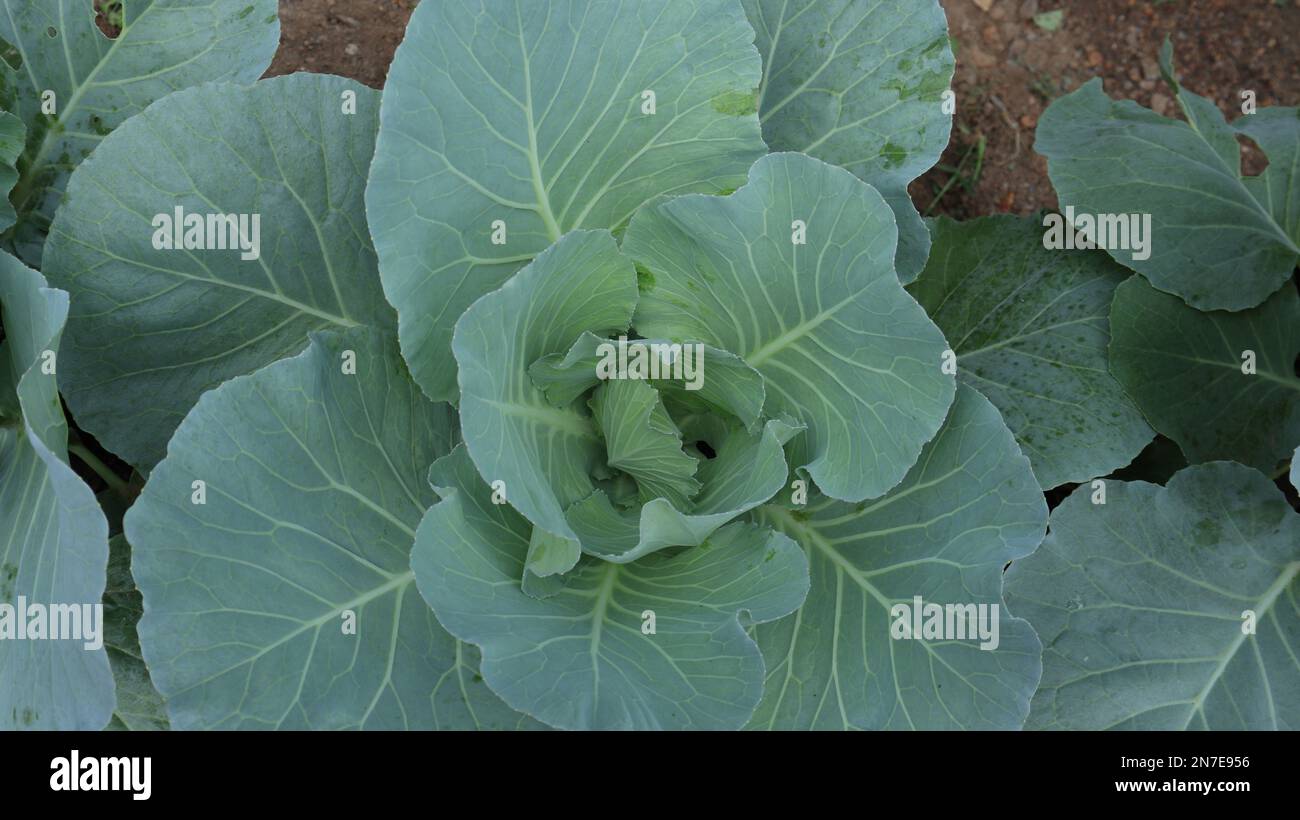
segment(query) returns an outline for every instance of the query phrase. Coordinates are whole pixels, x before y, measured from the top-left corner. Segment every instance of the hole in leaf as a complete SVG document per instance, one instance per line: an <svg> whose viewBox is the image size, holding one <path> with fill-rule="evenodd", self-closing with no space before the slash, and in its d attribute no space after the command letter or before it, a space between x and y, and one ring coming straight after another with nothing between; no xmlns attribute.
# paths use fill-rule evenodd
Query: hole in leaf
<svg viewBox="0 0 1300 820"><path fill-rule="evenodd" d="M709 459L715 458L717 454L713 447L707 442L703 440L696 440L695 446L703 456Z"/></svg>
<svg viewBox="0 0 1300 820"><path fill-rule="evenodd" d="M124 18L123 4L122 0L94 0L94 8L96 15L96 23L101 32L110 38L116 38L120 33L123 26Z"/></svg>
<svg viewBox="0 0 1300 820"><path fill-rule="evenodd" d="M1257 144L1250 138L1239 133L1236 137L1239 149L1241 173L1245 176L1256 176L1264 172L1269 163L1267 157Z"/></svg>
<svg viewBox="0 0 1300 820"><path fill-rule="evenodd" d="M48 37L52 39L58 37L58 31L55 27L51 26L46 29L46 33Z"/></svg>

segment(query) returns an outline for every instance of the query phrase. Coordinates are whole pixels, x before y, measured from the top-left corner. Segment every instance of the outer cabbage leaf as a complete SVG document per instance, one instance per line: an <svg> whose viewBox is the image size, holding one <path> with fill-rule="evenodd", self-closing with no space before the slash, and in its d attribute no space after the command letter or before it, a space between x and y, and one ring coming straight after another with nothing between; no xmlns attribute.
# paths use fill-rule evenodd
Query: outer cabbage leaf
<svg viewBox="0 0 1300 820"><path fill-rule="evenodd" d="M424 479L428 464L449 451L455 436L453 412L424 398L405 371L395 341L366 328L314 335L306 352L208 391L183 422L126 519L126 534L133 548L132 568L146 607L138 628L141 646L173 728L511 728L531 723L507 708L476 679L478 652L446 634L414 589L408 559L417 524L435 498ZM205 504L195 504L195 481L204 481ZM355 373L348 372L349 353L355 354Z"/></svg>
<svg viewBox="0 0 1300 820"><path fill-rule="evenodd" d="M745 10L756 31L756 45L764 57L764 72L759 94L759 114L764 138L773 151L799 151L845 168L878 189L894 211L900 231L896 267L901 281L910 282L924 268L931 239L906 190L909 183L936 163L947 144L953 116L944 110L942 96L949 88L955 68L945 14L937 0L744 0Z"/></svg>
<svg viewBox="0 0 1300 820"><path fill-rule="evenodd" d="M649 337L700 341L738 355L763 375L767 386L766 415L788 414L808 428L791 445L791 463L806 472L828 496L853 501L879 496L898 483L942 422L954 395L954 378L941 371L944 336L900 285L892 264L897 235L893 214L877 192L847 172L801 154L763 156L751 170L748 184L728 197L684 196L642 209L628 228L623 249L653 276L653 286L644 286L634 322L638 332ZM806 244L795 244L798 219L806 229Z"/></svg>
<svg viewBox="0 0 1300 820"><path fill-rule="evenodd" d="M510 705L553 726L572 729L723 729L740 727L750 715L762 691L763 660L741 624L777 619L798 607L807 591L807 565L797 547L782 535L738 522L718 530L705 545L671 553L663 551L626 565L587 558L566 577L566 584L545 601L529 596L518 587L529 542L529 522L507 505L497 505L462 447L434 465L431 477L444 500L429 511L419 529L411 560L420 590L449 632L483 648L482 673L489 686ZM653 614L654 632L643 630Z"/></svg>
<svg viewBox="0 0 1300 820"><path fill-rule="evenodd" d="M1022 726L1040 673L1040 643L1026 621L1008 617L1002 604L1002 574L1007 562L1030 554L1043 539L1048 509L1028 462L992 404L969 386L961 386L946 423L901 484L881 500L853 505L821 499L800 510L771 504L759 508L755 517L794 538L808 554L812 585L806 602L794 616L753 630L767 667L765 694L749 728L775 729L1008 729ZM892 639L892 606L912 603L918 594L928 603L998 605L998 646L981 650L979 639L955 640Z"/></svg>
<svg viewBox="0 0 1300 820"><path fill-rule="evenodd" d="M1300 518L1266 477L1237 463L1217 462L1187 467L1162 487L1142 482L1107 482L1106 504L1093 504L1087 488L1073 493L1051 514L1051 532L1036 555L1013 564L1007 575L1007 598L1013 613L1029 619L1044 641L1043 679L1033 701L1028 727L1059 729L1295 729L1300 726L1300 617L1296 604L1300 591Z"/></svg>
<svg viewBox="0 0 1300 820"><path fill-rule="evenodd" d="M9 195L19 176L16 164L24 149L26 136L26 127L19 117L6 111L0 111L0 231L5 231L15 223L17 216L15 209L9 200Z"/></svg>
<svg viewBox="0 0 1300 820"><path fill-rule="evenodd" d="M1230 458L1270 473L1300 439L1300 380L1293 368L1300 351L1300 299L1295 288L1287 286L1256 308L1238 312L1199 312L1135 277L1118 287L1111 312L1111 370L1156 430L1175 441L1191 463ZM1244 372L1248 367L1247 350L1253 353L1255 373Z"/></svg>
<svg viewBox="0 0 1300 820"><path fill-rule="evenodd" d="M143 611L143 601L130 572L130 548L122 534L110 538L107 583L104 595L105 641L117 691L117 703L108 730L140 731L164 730L169 728L164 701L154 686L140 650L137 626Z"/></svg>
<svg viewBox="0 0 1300 820"><path fill-rule="evenodd" d="M591 473L605 459L600 435L585 406L554 407L527 375L529 365L545 356L564 352L585 330L604 336L627 329L637 300L635 272L607 231L574 231L558 241L496 291L481 298L457 322L453 346L459 365L461 423L468 452L488 483L500 481L507 501L533 524L563 543L549 543L549 549L562 551L569 568L579 559L579 540L564 517L566 508L594 492Z"/></svg>
<svg viewBox="0 0 1300 820"><path fill-rule="evenodd" d="M45 271L51 281L73 293L64 392L79 423L119 456L145 468L158 462L175 427L204 391L303 349L309 331L363 325L382 327L394 321L378 283L376 262L365 221L363 191L377 125L378 93L343 78L301 74L259 82L250 88L213 84L172 94L114 132L71 177L67 205L59 210L45 255ZM244 260L239 250L155 250L155 214L174 216L177 206L187 214L260 215L260 259ZM344 114L344 94L355 95L356 114Z"/></svg>
<svg viewBox="0 0 1300 820"><path fill-rule="evenodd" d="M19 602L44 606L96 604L103 594L108 550L108 526L91 490L67 463L67 429L58 394L59 343L68 312L68 294L47 287L44 278L7 254L0 253L0 312L5 338L0 347L0 523L0 603L14 608L4 628L17 630L13 619L27 617ZM115 703L113 678L104 648L88 650L83 639L20 639L10 634L0 641L0 729L100 730L109 722Z"/></svg>
<svg viewBox="0 0 1300 820"><path fill-rule="evenodd" d="M1263 109L1234 125L1240 132L1259 139L1270 160L1269 170L1259 180L1242 176L1235 134L1213 103L1181 88L1173 78L1171 47L1167 44L1161 60L1189 122L1164 118L1130 101L1113 101L1105 95L1098 78L1054 102L1039 120L1035 149L1048 158L1048 172L1061 204L1089 214L1151 214L1150 258L1137 261L1130 250L1108 250L1117 261L1141 273L1158 289L1175 294L1199 310L1238 310L1259 305L1290 277L1300 251L1300 185L1293 161L1300 149L1300 109Z"/></svg>
<svg viewBox="0 0 1300 820"><path fill-rule="evenodd" d="M451 0L419 5L395 58L384 93L379 140L367 200L385 291L398 310L403 351L419 384L434 399L456 399L456 362L446 355L456 320L478 297L491 291L561 235L575 228L621 229L639 206L664 194L729 190L743 182L745 169L765 150L752 98L762 70L739 0L621 0L596 4L580 0Z"/></svg>
<svg viewBox="0 0 1300 820"><path fill-rule="evenodd" d="M942 217L933 223L934 251L923 274L909 289L949 339L957 356L958 379L977 388L996 405L1031 462L1043 488L1090 479L1130 463L1155 435L1107 367L1110 305L1115 289L1129 274L1100 251L1061 252L1043 249L1039 219L997 216L960 223Z"/></svg>
<svg viewBox="0 0 1300 820"><path fill-rule="evenodd" d="M107 37L98 29L91 0L4 0L0 5L0 37L14 48L19 66L0 60L0 91L4 107L18 115L27 126L27 147L19 166L21 177L12 197L20 222L13 239L27 263L41 266L41 247L70 172L113 130L127 119L173 91L210 81L254 82L269 66L280 39L276 0L201 3L194 0L131 0L123 4L122 28L114 40ZM43 113L43 93L52 92L53 117Z"/></svg>

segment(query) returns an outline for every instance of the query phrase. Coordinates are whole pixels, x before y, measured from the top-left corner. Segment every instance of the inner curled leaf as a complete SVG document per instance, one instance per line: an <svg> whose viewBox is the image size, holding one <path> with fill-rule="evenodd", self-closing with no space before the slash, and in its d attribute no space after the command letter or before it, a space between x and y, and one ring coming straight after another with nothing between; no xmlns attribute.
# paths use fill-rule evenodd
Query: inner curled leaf
<svg viewBox="0 0 1300 820"><path fill-rule="evenodd" d="M605 437L608 465L628 473L636 480L642 502L661 497L669 500L680 509L686 509L690 499L700 491L700 484L694 477L699 462L682 450L682 435L666 411L657 391L642 380L610 380L599 386L590 400L590 406Z"/></svg>

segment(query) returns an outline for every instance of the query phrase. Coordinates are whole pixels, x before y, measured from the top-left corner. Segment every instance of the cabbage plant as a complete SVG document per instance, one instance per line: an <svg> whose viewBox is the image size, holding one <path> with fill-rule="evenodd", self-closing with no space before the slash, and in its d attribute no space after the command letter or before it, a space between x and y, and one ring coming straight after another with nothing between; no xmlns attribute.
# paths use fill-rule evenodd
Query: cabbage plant
<svg viewBox="0 0 1300 820"><path fill-rule="evenodd" d="M1175 79L1171 50L1161 60L1188 122L1162 119L1087 85L1050 107L1037 136L1065 208L1154 215L1149 259L1111 249L1055 250L1044 236L1052 215L922 220L906 191L948 143L953 53L938 0L446 0L417 6L382 93L341 78L307 73L253 82L270 60L275 4L128 3L117 40L105 39L81 5L0 0L17 24L1 32L32 69L0 116L0 173L13 191L0 284L0 727L238 729L770 729L1296 728L1300 519L1283 491L1300 439L1294 189L1284 160L1300 143L1295 109L1263 109L1232 125ZM5 639L19 601L103 603L100 645ZM1259 140L1274 162L1263 177L1243 177L1229 156L1239 134ZM46 68L76 50L62 108L40 114ZM1146 176L1115 171L1115 153L1130 152ZM1185 170L1196 197L1166 190Z"/></svg>

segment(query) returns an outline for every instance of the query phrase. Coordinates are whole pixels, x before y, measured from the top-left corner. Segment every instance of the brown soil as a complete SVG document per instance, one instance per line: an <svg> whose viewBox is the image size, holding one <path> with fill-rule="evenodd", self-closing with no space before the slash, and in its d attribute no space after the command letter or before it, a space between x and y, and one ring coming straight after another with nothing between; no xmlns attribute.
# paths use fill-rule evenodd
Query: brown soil
<svg viewBox="0 0 1300 820"><path fill-rule="evenodd" d="M1027 213L1057 206L1047 175L1045 159L1031 150L1037 118L1052 100L1099 76L1111 96L1132 99L1165 115L1175 116L1177 107L1159 74L1156 58L1165 36L1173 38L1176 67L1185 88L1215 101L1231 120L1240 115L1241 91L1254 90L1258 105L1300 105L1300 0L995 0L944 0L959 64L955 81L958 110L950 145L940 163L954 166L982 137L986 140L983 169L970 192L955 184L935 210L963 219L995 212ZM936 168L912 185L913 199L924 209L950 175ZM1063 9L1062 26L1052 33L1034 23L1035 14ZM1245 145L1246 168L1254 173L1263 166L1262 156Z"/></svg>
<svg viewBox="0 0 1300 820"><path fill-rule="evenodd" d="M280 48L267 74L273 76L300 71L337 74L351 78L375 88L382 88L394 52L403 37L408 18L420 0L280 0L281 36Z"/></svg>
<svg viewBox="0 0 1300 820"><path fill-rule="evenodd" d="M1173 38L1179 72L1187 88L1216 101L1231 118L1239 112L1241 90L1255 90L1258 105L1300 104L1300 0L944 0L959 62L955 81L958 109L952 140L940 164L955 166L970 151L963 174L937 204L932 200L952 174L936 168L912 185L913 198L923 210L965 218L996 212L1028 213L1057 204L1046 174L1045 161L1032 150L1034 128L1047 103L1094 77L1104 78L1108 92L1173 115L1176 107L1159 77L1155 58L1166 34ZM342 74L379 89L416 0L281 0L282 43L269 75L308 71ZM1061 28L1049 33L1034 22L1036 13L1064 10ZM978 180L973 178L975 147L982 136L986 144ZM1257 169L1262 162L1245 146L1247 167Z"/></svg>

